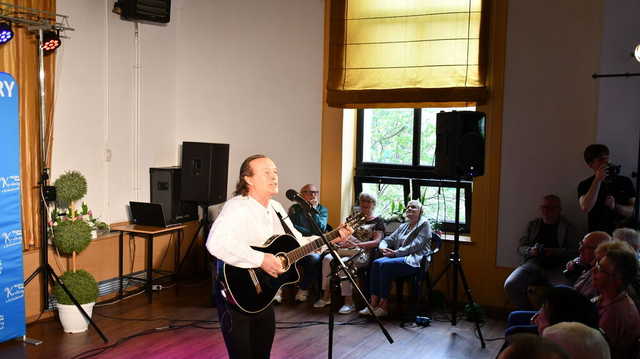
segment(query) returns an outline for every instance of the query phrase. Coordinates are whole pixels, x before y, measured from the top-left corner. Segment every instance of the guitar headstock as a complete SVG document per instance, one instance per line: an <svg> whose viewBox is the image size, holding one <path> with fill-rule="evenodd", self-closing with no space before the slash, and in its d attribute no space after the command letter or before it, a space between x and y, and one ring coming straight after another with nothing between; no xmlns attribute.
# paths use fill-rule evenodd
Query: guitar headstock
<svg viewBox="0 0 640 359"><path fill-rule="evenodd" d="M362 213L354 213L346 218L345 223L345 225L347 225L354 229L355 229L365 223L366 219L366 215Z"/></svg>

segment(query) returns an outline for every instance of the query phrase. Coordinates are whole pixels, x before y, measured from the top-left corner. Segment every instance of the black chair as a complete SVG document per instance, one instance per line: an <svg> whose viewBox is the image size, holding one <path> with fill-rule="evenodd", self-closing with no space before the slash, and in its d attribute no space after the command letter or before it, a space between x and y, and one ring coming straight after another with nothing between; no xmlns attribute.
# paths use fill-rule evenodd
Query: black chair
<svg viewBox="0 0 640 359"><path fill-rule="evenodd" d="M434 256L440 251L442 243L442 238L438 233L432 232L431 243L431 248L428 254L423 257L420 265L420 269L417 273L410 276L401 277L396 279L396 291L399 298L402 298L404 292L404 288L403 284L406 282L410 284L409 292L415 303L411 316L414 317L419 312L420 296L422 289L421 285L424 281L427 286L429 304L432 304L432 294L433 290L431 277L428 263L432 262Z"/></svg>

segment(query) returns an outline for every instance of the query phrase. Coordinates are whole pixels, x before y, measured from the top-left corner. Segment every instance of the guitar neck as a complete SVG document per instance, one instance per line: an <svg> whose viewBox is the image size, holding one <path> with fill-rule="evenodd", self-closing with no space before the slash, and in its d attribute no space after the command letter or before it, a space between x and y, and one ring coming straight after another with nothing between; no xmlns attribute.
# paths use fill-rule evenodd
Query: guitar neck
<svg viewBox="0 0 640 359"><path fill-rule="evenodd" d="M318 238L311 242L293 250L287 253L289 260L294 263L301 259L310 253L320 248L325 244L322 238ZM338 238L340 234L337 229L333 231L326 234L325 235L328 241L332 241L333 239Z"/></svg>

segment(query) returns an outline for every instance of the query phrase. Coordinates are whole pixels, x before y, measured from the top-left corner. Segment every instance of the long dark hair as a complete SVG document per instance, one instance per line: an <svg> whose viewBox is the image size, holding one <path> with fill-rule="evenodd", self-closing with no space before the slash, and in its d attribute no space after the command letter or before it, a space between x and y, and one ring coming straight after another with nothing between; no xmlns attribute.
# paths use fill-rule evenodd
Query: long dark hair
<svg viewBox="0 0 640 359"><path fill-rule="evenodd" d="M234 192L234 196L240 195L245 196L249 193L249 185L244 178L246 176L252 176L253 172L250 164L253 160L261 158L266 158L267 156L261 154L257 154L247 157L243 162L240 168L239 179L236 185L236 188Z"/></svg>

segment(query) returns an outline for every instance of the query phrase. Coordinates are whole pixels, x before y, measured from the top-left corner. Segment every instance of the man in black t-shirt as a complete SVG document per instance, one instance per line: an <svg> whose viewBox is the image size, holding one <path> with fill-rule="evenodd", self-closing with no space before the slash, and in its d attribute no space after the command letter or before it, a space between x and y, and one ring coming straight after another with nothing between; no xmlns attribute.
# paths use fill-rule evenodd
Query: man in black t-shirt
<svg viewBox="0 0 640 359"><path fill-rule="evenodd" d="M516 268L505 281L504 288L512 304L523 310L531 309L527 293L528 287L535 284L548 285L570 284L562 273L563 264L568 260L576 256L578 247L578 235L574 226L561 215L561 199L555 195L548 195L543 198L540 208L541 216L529 222L525 234L521 237L518 252L522 255L524 263Z"/></svg>
<svg viewBox="0 0 640 359"><path fill-rule="evenodd" d="M591 144L584 150L584 159L588 167L594 171L594 175L582 181L578 186L578 192L580 209L588 214L588 232L604 231L610 234L626 219L632 216L635 197L635 190L629 177L621 176L614 172L609 162L609 149L603 144Z"/></svg>

